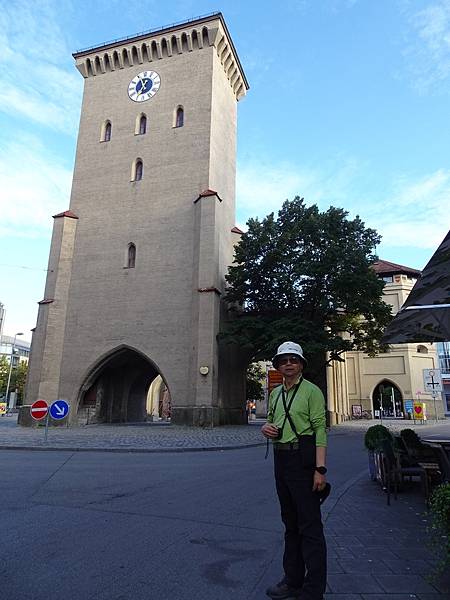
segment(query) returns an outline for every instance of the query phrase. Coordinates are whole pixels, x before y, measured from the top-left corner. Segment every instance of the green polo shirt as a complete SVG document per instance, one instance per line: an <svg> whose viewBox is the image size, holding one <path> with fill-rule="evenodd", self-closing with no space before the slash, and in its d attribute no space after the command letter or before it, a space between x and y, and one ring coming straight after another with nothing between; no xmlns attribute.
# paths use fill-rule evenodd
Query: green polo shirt
<svg viewBox="0 0 450 600"><path fill-rule="evenodd" d="M299 435L309 435L316 434L316 446L327 447L325 404L324 397L321 390L314 384L304 379L301 384L293 401L289 412L295 427ZM285 411L282 399L282 385L275 387L270 395L267 421L281 428L285 418ZM296 436L291 427L287 418L284 424L282 437L275 442L285 443L297 441ZM295 392L296 384L285 393L286 401L288 407L292 396Z"/></svg>

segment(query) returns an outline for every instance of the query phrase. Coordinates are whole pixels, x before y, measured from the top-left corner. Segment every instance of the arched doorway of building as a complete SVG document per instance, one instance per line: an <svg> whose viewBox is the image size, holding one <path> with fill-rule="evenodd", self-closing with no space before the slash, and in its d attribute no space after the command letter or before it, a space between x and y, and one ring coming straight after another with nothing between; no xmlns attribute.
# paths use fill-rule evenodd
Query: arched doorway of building
<svg viewBox="0 0 450 600"><path fill-rule="evenodd" d="M393 383L387 380L383 380L375 387L373 394L373 413L375 418L404 418L402 395L398 387Z"/></svg>
<svg viewBox="0 0 450 600"><path fill-rule="evenodd" d="M147 410L147 399L150 386L154 380L161 376L155 365L139 352L127 347L123 347L104 358L91 370L82 387L78 411L78 421L88 423L107 423L142 422L150 420Z"/></svg>

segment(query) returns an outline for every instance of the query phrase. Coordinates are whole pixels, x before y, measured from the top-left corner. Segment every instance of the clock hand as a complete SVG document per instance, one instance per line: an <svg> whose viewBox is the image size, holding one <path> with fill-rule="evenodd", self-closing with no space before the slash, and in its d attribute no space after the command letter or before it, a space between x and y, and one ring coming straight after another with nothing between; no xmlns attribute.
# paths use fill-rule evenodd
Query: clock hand
<svg viewBox="0 0 450 600"><path fill-rule="evenodd" d="M142 87L140 92L139 93L139 94L143 93L146 89L146 85L148 80L143 80L140 78L139 78Z"/></svg>

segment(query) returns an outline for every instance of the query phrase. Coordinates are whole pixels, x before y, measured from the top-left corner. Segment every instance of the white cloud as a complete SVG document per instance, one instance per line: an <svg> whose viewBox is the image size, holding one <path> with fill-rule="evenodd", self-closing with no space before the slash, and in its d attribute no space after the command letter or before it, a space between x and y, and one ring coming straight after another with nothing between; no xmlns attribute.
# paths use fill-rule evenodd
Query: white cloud
<svg viewBox="0 0 450 600"><path fill-rule="evenodd" d="M62 0L58 2L51 0L43 1L39 3L23 0L18 2L3 4L0 18L0 110L11 115L22 115L35 122L74 136L76 131L83 79L74 72L70 54L58 17L71 9L70 2Z"/></svg>
<svg viewBox="0 0 450 600"><path fill-rule="evenodd" d="M360 166L355 159L338 157L319 167L298 167L294 164L286 162L278 164L252 161L239 163L237 171L237 196L238 218L242 221L246 221L249 217L256 216L262 217L271 212L279 210L283 201L297 195L304 197L308 204L317 203L326 208L331 204L336 205L348 205L350 184L357 176Z"/></svg>
<svg viewBox="0 0 450 600"><path fill-rule="evenodd" d="M13 235L25 237L47 237L50 233L52 225L51 215L64 210L68 207L69 201L72 172L61 163L58 157L47 153L44 148L35 138L27 137L9 143L0 150L0 210L1 218L0 235Z"/></svg>
<svg viewBox="0 0 450 600"><path fill-rule="evenodd" d="M317 203L323 211L330 205L342 207L350 212L350 218L358 214L367 225L374 228L383 236L382 245L392 247L420 248L433 249L441 242L449 227L448 208L450 204L450 171L440 169L419 179L403 176L386 183L380 193L380 183L374 187L369 176L370 168L352 159L336 159L327 165L309 169L301 168L291 163L275 164L250 163L239 165L237 179L237 209L239 227L250 217L262 217L279 210L283 201L298 195L303 196L308 205Z"/></svg>
<svg viewBox="0 0 450 600"><path fill-rule="evenodd" d="M448 231L450 224L449 216L450 196L450 170L440 169L417 180L410 180L404 176L400 177L391 187L391 192L378 203L382 209L371 210L372 216L371 221L375 216L379 223L377 227L383 235L383 244L398 247L436 248Z"/></svg>
<svg viewBox="0 0 450 600"><path fill-rule="evenodd" d="M421 92L426 92L448 79L450 72L450 0L436 0L421 10L417 10L414 4L406 4L406 15L412 30L404 53L408 61L408 67L413 79L415 88Z"/></svg>

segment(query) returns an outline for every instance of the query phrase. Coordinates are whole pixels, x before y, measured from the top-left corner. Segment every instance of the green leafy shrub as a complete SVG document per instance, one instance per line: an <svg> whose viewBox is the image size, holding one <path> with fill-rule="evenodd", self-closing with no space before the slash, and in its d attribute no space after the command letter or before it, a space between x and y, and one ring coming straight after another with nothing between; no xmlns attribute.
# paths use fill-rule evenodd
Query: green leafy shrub
<svg viewBox="0 0 450 600"><path fill-rule="evenodd" d="M370 451L376 450L380 448L384 440L392 440L392 435L387 427L380 425L376 425L369 427L365 434L364 441L365 447Z"/></svg>
<svg viewBox="0 0 450 600"><path fill-rule="evenodd" d="M406 445L412 448L421 448L422 444L421 440L417 433L411 429L404 429L400 431L400 436L404 441Z"/></svg>
<svg viewBox="0 0 450 600"><path fill-rule="evenodd" d="M430 503L430 510L431 524L428 530L431 540L431 545L441 559L437 567L438 572L445 572L446 568L450 568L450 483L444 483L435 488L431 496Z"/></svg>

